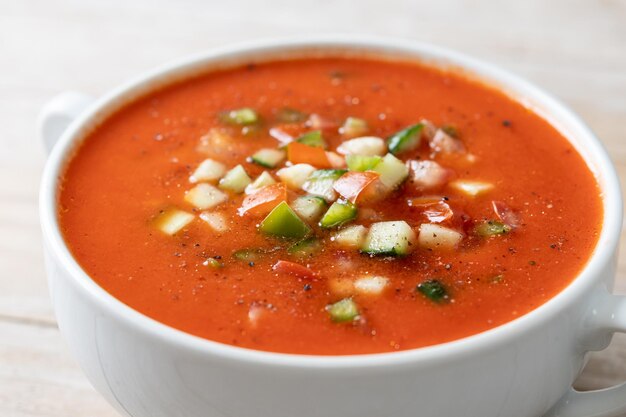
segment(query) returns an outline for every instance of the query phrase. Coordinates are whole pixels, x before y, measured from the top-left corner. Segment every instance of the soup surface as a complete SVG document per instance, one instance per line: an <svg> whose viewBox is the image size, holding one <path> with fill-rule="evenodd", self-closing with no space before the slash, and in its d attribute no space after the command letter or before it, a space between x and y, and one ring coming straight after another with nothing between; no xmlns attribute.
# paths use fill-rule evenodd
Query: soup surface
<svg viewBox="0 0 626 417"><path fill-rule="evenodd" d="M162 89L132 103L108 118L85 139L66 169L59 196L59 219L67 244L82 267L103 288L134 309L165 324L200 337L247 348L290 353L332 355L374 353L416 348L469 336L513 320L541 305L569 284L585 264L596 243L602 220L601 198L595 179L578 153L552 125L504 94L460 75L412 63L338 57L261 63L204 75Z"/></svg>

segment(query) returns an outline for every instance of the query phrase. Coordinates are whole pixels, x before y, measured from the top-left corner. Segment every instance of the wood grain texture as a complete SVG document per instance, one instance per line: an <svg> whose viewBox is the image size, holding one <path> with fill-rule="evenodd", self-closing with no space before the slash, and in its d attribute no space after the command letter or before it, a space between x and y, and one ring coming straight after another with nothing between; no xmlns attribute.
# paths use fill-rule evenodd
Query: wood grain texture
<svg viewBox="0 0 626 417"><path fill-rule="evenodd" d="M387 0L334 1L252 0L211 1L123 0L0 0L0 415L11 417L45 417L68 416L113 417L117 414L96 394L71 358L56 328L45 284L37 210L37 187L45 158L36 130L36 116L42 105L56 93L66 90L77 90L97 96L138 73L173 59L236 41L310 33L363 33L398 36L437 44L463 51L515 72L551 92L579 113L603 140L617 165L622 182L626 182L626 0L585 1L504 0L497 2L476 0L434 1ZM626 337L618 335L609 349L591 355L590 363L576 385L583 389L604 387L626 380ZM626 294L626 248L621 251L616 291Z"/></svg>

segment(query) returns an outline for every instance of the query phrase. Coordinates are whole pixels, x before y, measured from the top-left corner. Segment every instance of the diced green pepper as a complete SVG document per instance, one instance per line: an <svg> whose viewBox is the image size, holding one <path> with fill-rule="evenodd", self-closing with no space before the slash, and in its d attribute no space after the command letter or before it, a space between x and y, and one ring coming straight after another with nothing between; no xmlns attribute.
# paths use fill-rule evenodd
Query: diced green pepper
<svg viewBox="0 0 626 417"><path fill-rule="evenodd" d="M479 224L474 229L477 234L482 237L488 237L502 235L509 233L511 230L510 226L499 221L491 220Z"/></svg>
<svg viewBox="0 0 626 417"><path fill-rule="evenodd" d="M345 200L338 200L332 204L320 221L320 226L324 228L331 228L340 226L357 217L357 209L355 205Z"/></svg>
<svg viewBox="0 0 626 417"><path fill-rule="evenodd" d="M300 241L294 244L287 249L288 253L297 257L302 258L310 257L314 255L321 250L321 243L318 239L314 237L310 237Z"/></svg>
<svg viewBox="0 0 626 417"><path fill-rule="evenodd" d="M404 152L412 150L418 147L421 141L421 133L423 129L423 124L419 123L408 127L396 133L387 139L387 143L389 152L395 155Z"/></svg>
<svg viewBox="0 0 626 417"><path fill-rule="evenodd" d="M445 301L449 298L448 293L444 285L439 281L435 279L431 279L421 283L417 286L417 290L433 302L440 303Z"/></svg>
<svg viewBox="0 0 626 417"><path fill-rule="evenodd" d="M326 148L327 145L322 136L321 131L317 130L309 132L302 135L296 139L296 142L306 145L314 147L319 147Z"/></svg>
<svg viewBox="0 0 626 417"><path fill-rule="evenodd" d="M292 108L286 107L279 110L276 116L277 120L282 123L297 123L302 122L306 120L308 116L307 114Z"/></svg>
<svg viewBox="0 0 626 417"><path fill-rule="evenodd" d="M345 157L347 165L350 171L357 171L362 172L374 169L383 159L379 156L374 156L354 155L350 154Z"/></svg>
<svg viewBox="0 0 626 417"><path fill-rule="evenodd" d="M249 125L255 124L259 121L259 117L255 110L251 108L241 108L239 109L232 110L221 113L219 117L221 122L228 124L244 126Z"/></svg>
<svg viewBox="0 0 626 417"><path fill-rule="evenodd" d="M302 238L310 234L311 228L303 221L297 215L286 202L283 201L273 209L261 223L258 228L264 233L280 237L291 238Z"/></svg>
<svg viewBox="0 0 626 417"><path fill-rule="evenodd" d="M346 298L327 306L326 310L327 310L329 314L332 321L338 323L347 322L352 321L358 317L359 313L359 309L357 304L350 298Z"/></svg>

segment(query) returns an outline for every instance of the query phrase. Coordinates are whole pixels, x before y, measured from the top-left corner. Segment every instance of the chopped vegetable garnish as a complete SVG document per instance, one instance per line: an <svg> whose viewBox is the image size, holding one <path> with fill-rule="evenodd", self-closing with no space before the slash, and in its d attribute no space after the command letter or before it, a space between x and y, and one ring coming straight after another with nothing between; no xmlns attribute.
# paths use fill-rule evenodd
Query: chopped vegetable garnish
<svg viewBox="0 0 626 417"><path fill-rule="evenodd" d="M320 218L328 206L326 202L322 197L316 196L305 195L299 197L292 202L292 206L294 210L299 216L308 221L315 221Z"/></svg>
<svg viewBox="0 0 626 417"><path fill-rule="evenodd" d="M274 168L280 164L285 158L285 152L281 150L269 148L265 148L261 149L251 156L251 161L257 164L267 168Z"/></svg>
<svg viewBox="0 0 626 417"><path fill-rule="evenodd" d="M341 246L348 248L356 249L360 249L366 237L368 232L367 228L361 225L352 225L335 232L332 236L330 240Z"/></svg>
<svg viewBox="0 0 626 417"><path fill-rule="evenodd" d="M208 209L216 206L224 202L228 199L227 195L212 185L207 183L200 183L187 192L184 197L184 200L199 209Z"/></svg>
<svg viewBox="0 0 626 417"><path fill-rule="evenodd" d="M245 188L245 194L253 194L255 193L264 187L270 185L277 183L272 176L267 171L263 171L263 173L258 176L254 181Z"/></svg>
<svg viewBox="0 0 626 417"><path fill-rule="evenodd" d="M409 180L409 184L418 191L432 190L443 187L447 182L451 176L451 172L449 169L445 168L435 161L425 160L421 161L411 160L406 162L410 172Z"/></svg>
<svg viewBox="0 0 626 417"><path fill-rule="evenodd" d="M344 142L336 149L340 154L349 155L380 156L384 155L387 150L385 142L383 139L376 137L359 137Z"/></svg>
<svg viewBox="0 0 626 417"><path fill-rule="evenodd" d="M455 248L462 240L464 236L463 234L455 230L435 224L429 223L425 223L420 226L418 241L421 247L428 249L433 249L450 250Z"/></svg>
<svg viewBox="0 0 626 417"><path fill-rule="evenodd" d="M291 108L286 107L279 110L276 116L277 120L282 123L295 123L304 122L308 117L308 115L298 110Z"/></svg>
<svg viewBox="0 0 626 417"><path fill-rule="evenodd" d="M328 202L336 201L337 195L333 188L333 183L348 171L343 170L331 169L324 169L322 170L317 170L311 173L306 182L303 184L302 189L311 194L323 197Z"/></svg>
<svg viewBox="0 0 626 417"><path fill-rule="evenodd" d="M254 215L263 215L268 213L275 207L282 202L286 201L287 197L287 192L285 184L279 183L275 183L264 187L257 192L246 197L238 211L239 215L243 216L246 213Z"/></svg>
<svg viewBox="0 0 626 417"><path fill-rule="evenodd" d="M227 124L239 125L244 126L253 124L257 123L259 119L258 115L254 109L248 108L240 108L242 109L231 110L220 114L220 121Z"/></svg>
<svg viewBox="0 0 626 417"><path fill-rule="evenodd" d="M390 189L393 189L399 186L409 175L409 170L403 162L391 154L387 154L372 170L380 174L380 182Z"/></svg>
<svg viewBox="0 0 626 417"><path fill-rule="evenodd" d="M520 223L520 218L518 213L511 208L505 203L500 201L492 201L492 205L494 212L503 223L507 225L512 229L514 229L518 227Z"/></svg>
<svg viewBox="0 0 626 417"><path fill-rule="evenodd" d="M324 148L328 147L322 136L322 132L319 130L314 131L308 132L297 138L296 142L310 146L315 147L319 147Z"/></svg>
<svg viewBox="0 0 626 417"><path fill-rule="evenodd" d="M512 229L510 226L499 221L490 220L481 223L477 225L474 229L477 234L482 237L488 237L506 234L510 232Z"/></svg>
<svg viewBox="0 0 626 417"><path fill-rule="evenodd" d="M320 147L306 145L298 142L292 142L287 145L287 153L289 161L294 164L301 164L299 163L309 164L321 168L331 168L332 166L324 149Z"/></svg>
<svg viewBox="0 0 626 417"><path fill-rule="evenodd" d="M444 285L439 281L435 279L431 279L421 283L417 285L417 290L421 293L427 298L434 302L439 303L446 301L449 297L448 293Z"/></svg>
<svg viewBox="0 0 626 417"><path fill-rule="evenodd" d="M343 136L351 138L363 135L367 133L369 128L367 122L362 119L354 117L348 117L340 128L339 131Z"/></svg>
<svg viewBox="0 0 626 417"><path fill-rule="evenodd" d="M273 270L279 273L288 274L296 276L300 278L309 279L315 278L317 274L310 269L300 264L288 261L280 260L272 266L272 270Z"/></svg>
<svg viewBox="0 0 626 417"><path fill-rule="evenodd" d="M412 228L404 221L388 221L386 222L380 222L372 224L366 238L361 251L368 254L377 255L404 256L409 254L413 249L416 236Z"/></svg>
<svg viewBox="0 0 626 417"><path fill-rule="evenodd" d="M322 246L320 240L314 237L310 237L300 241L294 244L287 249L287 252L291 255L301 258L305 258L310 257L314 255L321 250Z"/></svg>
<svg viewBox="0 0 626 417"><path fill-rule="evenodd" d="M480 181L462 180L457 180L450 183L449 186L471 197L476 197L484 194L490 191L494 188L494 185L490 183Z"/></svg>
<svg viewBox="0 0 626 417"><path fill-rule="evenodd" d="M373 170L383 159L379 156L350 155L347 155L345 159L349 170L352 171L362 172L364 171Z"/></svg>
<svg viewBox="0 0 626 417"><path fill-rule="evenodd" d="M335 201L320 220L320 226L324 228L331 228L338 227L354 219L357 214L357 208L350 202L342 200Z"/></svg>
<svg viewBox="0 0 626 417"><path fill-rule="evenodd" d="M311 233L311 228L303 221L297 215L286 202L283 201L275 207L261 223L258 228L264 233L280 237L291 238L303 238Z"/></svg>
<svg viewBox="0 0 626 417"><path fill-rule="evenodd" d="M195 219L195 215L178 209L172 208L167 210L166 210L157 217L154 223L159 230L168 235L173 235L181 230Z"/></svg>
<svg viewBox="0 0 626 417"><path fill-rule="evenodd" d="M345 199L353 203L372 200L381 195L378 191L374 183L379 179L379 174L375 172L358 172L350 171L341 176L333 185L333 189Z"/></svg>
<svg viewBox="0 0 626 417"><path fill-rule="evenodd" d="M408 199L407 202L410 207L414 207L421 211L428 221L434 223L440 223L450 219L454 214L448 203L441 197L419 197Z"/></svg>
<svg viewBox="0 0 626 417"><path fill-rule="evenodd" d="M242 165L238 165L230 170L219 182L219 187L225 190L231 191L235 193L240 193L244 192L245 188L252 182Z"/></svg>
<svg viewBox="0 0 626 417"><path fill-rule="evenodd" d="M224 264L218 260L212 257L211 257L207 259L203 262L203 263L204 266L208 266L212 268L220 268L224 267Z"/></svg>
<svg viewBox="0 0 626 417"><path fill-rule="evenodd" d="M335 169L342 169L346 167L346 163L344 157L334 152L330 151L326 151L326 155L328 159L330 166Z"/></svg>
<svg viewBox="0 0 626 417"><path fill-rule="evenodd" d="M419 123L408 127L396 133L387 139L387 145L390 152L395 155L416 149L420 145L421 139L421 135L423 128L423 124Z"/></svg>
<svg viewBox="0 0 626 417"><path fill-rule="evenodd" d="M314 167L308 164L297 164L289 167L281 168L276 174L280 179L284 183L290 188L296 190L301 189L303 185L306 181L309 176L315 171Z"/></svg>
<svg viewBox="0 0 626 417"><path fill-rule="evenodd" d="M202 162L199 165L191 176L190 175L189 181L193 183L205 181L217 181L224 175L226 171L226 167L222 164L212 159L207 159Z"/></svg>
<svg viewBox="0 0 626 417"><path fill-rule="evenodd" d="M232 257L237 260L247 262L253 262L259 260L261 256L265 254L264 250L256 248L251 249L247 248L245 249L241 249L236 251L232 253Z"/></svg>
<svg viewBox="0 0 626 417"><path fill-rule="evenodd" d="M217 232L224 232L228 230L227 221L225 217L222 213L202 212L199 217L208 224L211 228Z"/></svg>
<svg viewBox="0 0 626 417"><path fill-rule="evenodd" d="M359 309L356 303L350 298L345 298L333 304L327 306L326 309L330 316L332 321L337 323L353 321L359 316Z"/></svg>
<svg viewBox="0 0 626 417"><path fill-rule="evenodd" d="M462 142L453 135L450 134L442 129L439 129L434 136L430 142L430 146L432 150L436 153L447 154L457 154L466 152L465 147Z"/></svg>
<svg viewBox="0 0 626 417"><path fill-rule="evenodd" d="M379 276L365 276L358 279L354 282L354 287L357 292L364 294L371 294L376 295L381 294L389 283L389 279L385 277Z"/></svg>

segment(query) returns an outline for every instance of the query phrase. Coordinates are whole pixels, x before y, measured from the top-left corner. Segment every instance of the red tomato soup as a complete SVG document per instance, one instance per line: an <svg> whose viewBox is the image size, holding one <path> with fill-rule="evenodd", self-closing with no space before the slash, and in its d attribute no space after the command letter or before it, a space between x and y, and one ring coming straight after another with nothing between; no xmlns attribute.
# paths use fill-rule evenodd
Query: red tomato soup
<svg viewBox="0 0 626 417"><path fill-rule="evenodd" d="M161 89L122 108L89 134L67 166L59 196L59 220L65 239L77 261L100 286L130 307L162 323L200 337L232 345L274 352L328 355L362 354L418 348L470 336L510 321L540 306L568 285L585 265L598 239L603 217L599 187L583 159L557 130L532 111L498 91L457 74L412 63L338 57L270 62L210 73Z"/></svg>

